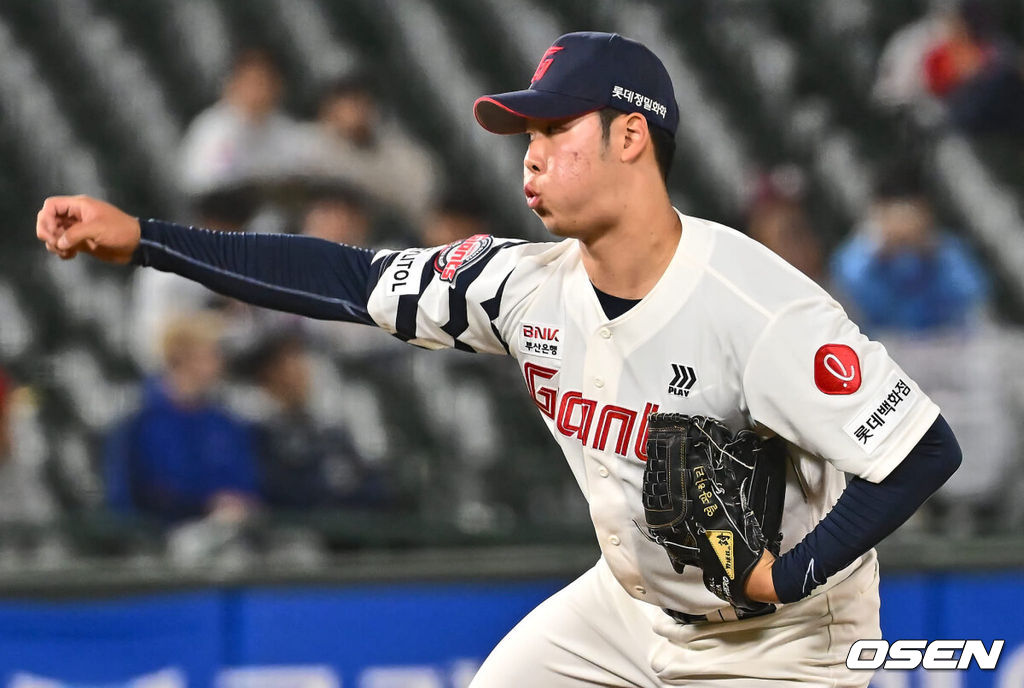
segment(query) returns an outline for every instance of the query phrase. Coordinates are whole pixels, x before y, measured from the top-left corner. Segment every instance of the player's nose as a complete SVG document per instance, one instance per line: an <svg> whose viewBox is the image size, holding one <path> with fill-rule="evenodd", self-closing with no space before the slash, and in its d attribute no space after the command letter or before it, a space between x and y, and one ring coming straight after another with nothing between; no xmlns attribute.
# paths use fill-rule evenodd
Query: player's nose
<svg viewBox="0 0 1024 688"><path fill-rule="evenodd" d="M527 148L524 160L524 166L527 172L535 174L540 174L543 170L543 157L540 153L539 148L536 141L532 141Z"/></svg>

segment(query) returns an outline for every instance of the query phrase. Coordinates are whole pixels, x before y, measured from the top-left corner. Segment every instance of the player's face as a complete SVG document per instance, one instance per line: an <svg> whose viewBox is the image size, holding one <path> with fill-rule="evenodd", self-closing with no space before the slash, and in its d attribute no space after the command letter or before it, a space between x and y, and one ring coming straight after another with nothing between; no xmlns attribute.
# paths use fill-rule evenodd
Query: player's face
<svg viewBox="0 0 1024 688"><path fill-rule="evenodd" d="M584 239L615 222L616 192L615 176L618 169L608 154L608 146L603 136L600 117L597 112L565 120L531 120L526 124L529 143L524 161L524 190L527 204L541 219L549 231L558 236Z"/></svg>

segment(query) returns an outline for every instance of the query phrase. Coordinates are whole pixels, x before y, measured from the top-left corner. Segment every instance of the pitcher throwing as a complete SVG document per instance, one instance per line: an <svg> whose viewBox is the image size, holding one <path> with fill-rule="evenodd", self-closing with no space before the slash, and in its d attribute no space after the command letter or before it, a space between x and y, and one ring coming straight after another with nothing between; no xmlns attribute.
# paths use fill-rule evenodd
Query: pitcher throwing
<svg viewBox="0 0 1024 688"><path fill-rule="evenodd" d="M85 197L52 197L39 212L37 234L49 250L67 259L84 252L104 260L175 272L237 299L313 317L376 325L417 346L509 355L519 367L531 396L587 499L602 555L593 568L531 612L494 649L473 681L474 688L543 688L701 686L866 686L871 675L845 668L846 653L856 639L880 637L875 544L902 523L960 464L959 446L937 407L876 342L867 339L827 293L771 252L733 229L681 214L672 207L666 187L679 113L668 72L650 49L617 34L575 33L560 37L544 54L528 89L479 98L474 108L477 121L491 133L529 135L523 168L525 201L556 239L546 244L477 235L441 248L374 252L299 236L225 234L133 217L103 202ZM673 555L666 538L651 534L642 492L648 455L648 418L654 413L714 419L718 441L703 448L708 466L746 465L740 450L719 451L729 435L747 429L783 448L762 456L785 482L779 543L763 542L741 578L725 549L731 535ZM714 497L744 513L755 510L748 495L724 494L736 481L706 482L686 466L689 507L702 508ZM716 575L704 576L708 556L721 558ZM699 522L685 532L709 537Z"/></svg>

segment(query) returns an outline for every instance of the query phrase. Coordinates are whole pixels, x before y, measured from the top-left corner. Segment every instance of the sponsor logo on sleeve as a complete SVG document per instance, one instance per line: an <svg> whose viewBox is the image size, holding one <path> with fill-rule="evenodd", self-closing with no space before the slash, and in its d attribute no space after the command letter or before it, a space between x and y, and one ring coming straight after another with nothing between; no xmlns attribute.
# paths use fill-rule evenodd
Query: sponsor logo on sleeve
<svg viewBox="0 0 1024 688"><path fill-rule="evenodd" d="M844 426L844 431L867 453L871 453L883 442L917 402L920 395L909 383L907 378L894 371L889 376L879 396L861 408L850 422Z"/></svg>
<svg viewBox="0 0 1024 688"><path fill-rule="evenodd" d="M420 277L424 263L430 257L426 249L418 248L412 248L401 252L389 268L383 286L385 294L389 296L399 296L419 293Z"/></svg>
<svg viewBox="0 0 1024 688"><path fill-rule="evenodd" d="M521 353L556 359L560 359L562 354L562 328L558 326L528 323L521 323L520 327L518 347Z"/></svg>
<svg viewBox="0 0 1024 688"><path fill-rule="evenodd" d="M460 241L453 242L441 251L434 260L434 268L442 281L453 284L459 272L467 268L484 256L493 243L493 237L485 234L478 234Z"/></svg>
<svg viewBox="0 0 1024 688"><path fill-rule="evenodd" d="M861 384L861 368L858 356L851 347L841 344L832 343L821 346L816 352L814 360L814 381L819 390L826 394L833 395L844 395L851 394L857 391Z"/></svg>

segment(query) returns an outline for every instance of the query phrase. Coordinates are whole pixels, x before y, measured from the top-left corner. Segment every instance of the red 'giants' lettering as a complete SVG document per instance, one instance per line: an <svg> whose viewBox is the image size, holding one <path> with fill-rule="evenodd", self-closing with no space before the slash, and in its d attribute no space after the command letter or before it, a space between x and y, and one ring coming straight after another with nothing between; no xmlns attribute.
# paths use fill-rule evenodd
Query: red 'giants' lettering
<svg viewBox="0 0 1024 688"><path fill-rule="evenodd" d="M537 387L537 379L545 380L553 378L559 371L527 362L524 366L524 375L529 393L542 413L550 418L555 419L555 407L557 391L549 387Z"/></svg>
<svg viewBox="0 0 1024 688"><path fill-rule="evenodd" d="M532 363L525 363L523 370L528 390L534 402L544 415L552 419L558 431L566 437L574 438L585 446L589 443L592 448L603 451L613 442L613 451L624 458L629 452L631 439L634 456L641 461L647 461L646 446L649 415L658 411L659 404L647 402L642 412L612 404L600 406L596 400L586 398L579 391L571 390L559 395L557 388L544 384L544 380L551 380L559 371Z"/></svg>

